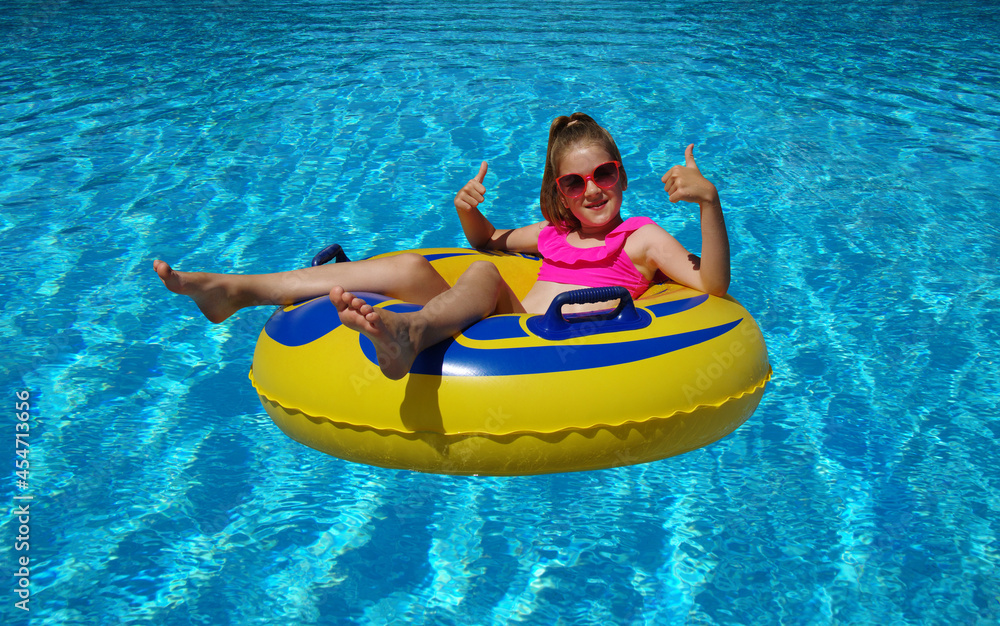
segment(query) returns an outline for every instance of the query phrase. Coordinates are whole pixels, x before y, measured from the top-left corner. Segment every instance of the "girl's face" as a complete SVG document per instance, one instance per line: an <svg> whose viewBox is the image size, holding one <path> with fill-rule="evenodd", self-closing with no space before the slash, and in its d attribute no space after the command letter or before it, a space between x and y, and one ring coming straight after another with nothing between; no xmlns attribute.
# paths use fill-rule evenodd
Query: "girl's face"
<svg viewBox="0 0 1000 626"><path fill-rule="evenodd" d="M621 223L620 210L622 204L623 192L620 181L610 188L602 189L591 179L586 181L585 193L577 197L568 197L560 189L559 194L560 200L580 221L584 234L589 230L602 229L609 226L613 228ZM578 174L584 177L590 176L598 166L613 160L606 150L598 145L591 144L572 148L560 159L556 171L556 178L571 174Z"/></svg>

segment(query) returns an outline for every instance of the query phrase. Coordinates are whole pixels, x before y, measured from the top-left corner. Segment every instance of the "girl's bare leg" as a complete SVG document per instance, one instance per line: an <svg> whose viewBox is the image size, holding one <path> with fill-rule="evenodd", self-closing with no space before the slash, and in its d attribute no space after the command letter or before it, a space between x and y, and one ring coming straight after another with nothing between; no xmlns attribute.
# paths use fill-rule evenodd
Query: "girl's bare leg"
<svg viewBox="0 0 1000 626"><path fill-rule="evenodd" d="M343 324L366 335L374 344L379 365L384 375L393 380L404 377L421 351L463 330L472 324L493 313L524 312L523 308L494 265L488 262L481 261L472 264L459 278L454 286L428 301L421 310L411 313L397 313L383 309L376 309L340 286L334 287L330 293L331 300L336 307Z"/></svg>
<svg viewBox="0 0 1000 626"><path fill-rule="evenodd" d="M449 288L448 284L423 256L412 252L390 257L325 265L278 273L251 275L223 274L175 271L166 263L160 260L154 261L154 270L169 290L192 298L206 317L214 323L221 322L243 307L266 305L284 305L329 293L334 286L341 286L348 290L373 292L419 304L425 304Z"/></svg>

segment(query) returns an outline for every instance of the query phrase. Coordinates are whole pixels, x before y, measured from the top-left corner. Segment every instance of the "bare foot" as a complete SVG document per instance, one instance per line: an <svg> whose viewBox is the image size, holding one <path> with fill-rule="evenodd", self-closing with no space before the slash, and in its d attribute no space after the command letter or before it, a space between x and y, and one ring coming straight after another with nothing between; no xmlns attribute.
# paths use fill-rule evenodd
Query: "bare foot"
<svg viewBox="0 0 1000 626"><path fill-rule="evenodd" d="M201 311L211 322L216 323L222 322L234 313L240 308L232 300L220 274L178 272L173 270L166 262L159 260L154 260L154 269L165 286L172 292L188 296L193 299Z"/></svg>
<svg viewBox="0 0 1000 626"><path fill-rule="evenodd" d="M346 326L363 334L371 340L375 347L377 360L381 370L386 377L393 380L398 380L407 374L417 355L417 349L411 336L411 325L407 315L381 309L376 309L359 298L337 286L332 289L329 297L337 309L341 322Z"/></svg>

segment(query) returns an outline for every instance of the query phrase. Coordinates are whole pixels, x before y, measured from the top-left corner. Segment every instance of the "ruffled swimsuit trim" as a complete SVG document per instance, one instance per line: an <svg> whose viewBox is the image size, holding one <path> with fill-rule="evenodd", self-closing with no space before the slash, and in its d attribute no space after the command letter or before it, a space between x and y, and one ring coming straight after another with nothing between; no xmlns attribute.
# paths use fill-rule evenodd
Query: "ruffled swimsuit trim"
<svg viewBox="0 0 1000 626"><path fill-rule="evenodd" d="M652 284L636 268L624 249L627 238L639 228L656 222L646 217L633 217L626 220L607 235L603 246L588 248L578 248L568 243L566 236L551 225L545 226L539 234L538 249L544 259L537 279L542 281L590 287L622 286L628 289L634 298L641 296Z"/></svg>

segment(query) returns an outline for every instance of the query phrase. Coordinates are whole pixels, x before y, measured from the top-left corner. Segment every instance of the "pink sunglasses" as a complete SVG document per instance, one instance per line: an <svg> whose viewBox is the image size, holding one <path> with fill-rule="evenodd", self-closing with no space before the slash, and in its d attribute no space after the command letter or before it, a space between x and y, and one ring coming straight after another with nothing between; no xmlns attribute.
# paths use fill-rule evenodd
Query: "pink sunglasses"
<svg viewBox="0 0 1000 626"><path fill-rule="evenodd" d="M590 175L570 174L559 177L556 181L558 187L566 197L577 198L585 192L588 180L593 180L596 185L603 189L609 189L619 182L620 174L620 161L610 161L597 166Z"/></svg>

